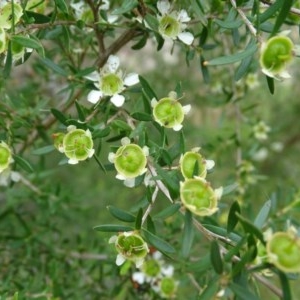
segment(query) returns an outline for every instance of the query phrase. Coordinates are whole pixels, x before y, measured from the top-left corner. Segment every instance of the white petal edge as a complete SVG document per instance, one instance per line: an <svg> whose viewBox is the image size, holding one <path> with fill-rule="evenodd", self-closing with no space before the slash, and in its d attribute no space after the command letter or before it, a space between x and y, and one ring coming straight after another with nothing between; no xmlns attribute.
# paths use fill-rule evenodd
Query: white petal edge
<svg viewBox="0 0 300 300"><path fill-rule="evenodd" d="M88 157L90 158L94 155L95 151L94 149L90 149L89 151L88 149Z"/></svg>
<svg viewBox="0 0 300 300"><path fill-rule="evenodd" d="M128 73L124 79L124 84L127 86L132 86L138 83L139 83L139 78L137 73L129 73L129 75Z"/></svg>
<svg viewBox="0 0 300 300"><path fill-rule="evenodd" d="M183 32L179 33L177 37L178 37L179 41L180 40L184 43L188 45L191 45L193 43L194 37L190 32Z"/></svg>
<svg viewBox="0 0 300 300"><path fill-rule="evenodd" d="M126 187L133 188L135 185L135 178L128 178L123 181L125 182L123 182Z"/></svg>
<svg viewBox="0 0 300 300"><path fill-rule="evenodd" d="M157 104L158 102L154 97L151 101L151 107L154 108Z"/></svg>
<svg viewBox="0 0 300 300"><path fill-rule="evenodd" d="M76 126L74 125L70 125L67 127L67 131L70 132L76 130Z"/></svg>
<svg viewBox="0 0 300 300"><path fill-rule="evenodd" d="M118 237L115 235L111 237L110 238L108 242L109 243L115 243L116 242Z"/></svg>
<svg viewBox="0 0 300 300"><path fill-rule="evenodd" d="M215 164L214 160L205 160L206 168L206 170L211 170L215 165Z"/></svg>
<svg viewBox="0 0 300 300"><path fill-rule="evenodd" d="M132 279L133 281L138 283L139 284L143 284L146 280L145 274L142 272L134 272L132 276Z"/></svg>
<svg viewBox="0 0 300 300"><path fill-rule="evenodd" d="M95 104L98 102L103 95L103 93L101 91L93 90L91 91L90 91L87 97L87 100L92 103Z"/></svg>
<svg viewBox="0 0 300 300"><path fill-rule="evenodd" d="M185 115L189 113L191 109L191 105L186 105L182 107L183 111Z"/></svg>
<svg viewBox="0 0 300 300"><path fill-rule="evenodd" d="M127 137L123 137L121 140L121 144L124 146L125 145L129 145L131 142L129 138Z"/></svg>
<svg viewBox="0 0 300 300"><path fill-rule="evenodd" d="M125 262L126 259L120 254L118 254L116 260L116 265L120 266L121 265Z"/></svg>
<svg viewBox="0 0 300 300"><path fill-rule="evenodd" d="M73 158L72 158L68 160L68 164L69 164L73 165L78 164L78 160Z"/></svg>
<svg viewBox="0 0 300 300"><path fill-rule="evenodd" d="M139 268L143 265L144 261L144 258L140 259L137 259L135 262L136 267Z"/></svg>
<svg viewBox="0 0 300 300"><path fill-rule="evenodd" d="M216 189L215 188L214 193L218 201L220 199L223 193L223 187L220 187Z"/></svg>
<svg viewBox="0 0 300 300"><path fill-rule="evenodd" d="M122 180L126 180L126 177L125 176L121 174L117 174L116 177L116 179L124 181Z"/></svg>
<svg viewBox="0 0 300 300"><path fill-rule="evenodd" d="M187 10L181 10L178 15L178 20L181 22L189 22L191 19L188 15L186 11Z"/></svg>
<svg viewBox="0 0 300 300"><path fill-rule="evenodd" d="M162 267L161 271L163 275L168 276L166 277L170 277L173 276L174 272L174 267L172 265L168 265L163 267Z"/></svg>
<svg viewBox="0 0 300 300"><path fill-rule="evenodd" d="M163 0L157 2L157 6L158 10L162 15L167 14L170 9L170 5L169 1Z"/></svg>
<svg viewBox="0 0 300 300"><path fill-rule="evenodd" d="M92 81L97 82L98 82L100 78L100 74L96 71L95 71L83 77L85 78Z"/></svg>
<svg viewBox="0 0 300 300"><path fill-rule="evenodd" d="M125 100L125 97L123 95L115 94L117 95L113 95L110 100L116 107L120 107L124 104Z"/></svg>
<svg viewBox="0 0 300 300"><path fill-rule="evenodd" d="M115 157L116 156L115 153L111 152L110 152L108 156L108 158L109 162L114 163Z"/></svg>
<svg viewBox="0 0 300 300"><path fill-rule="evenodd" d="M106 67L110 72L115 73L117 70L120 64L120 61L118 57L114 55L110 55L107 61L106 66Z"/></svg>
<svg viewBox="0 0 300 300"><path fill-rule="evenodd" d="M173 125L173 130L176 131L180 131L182 128L183 127L182 124L178 124L174 126Z"/></svg>

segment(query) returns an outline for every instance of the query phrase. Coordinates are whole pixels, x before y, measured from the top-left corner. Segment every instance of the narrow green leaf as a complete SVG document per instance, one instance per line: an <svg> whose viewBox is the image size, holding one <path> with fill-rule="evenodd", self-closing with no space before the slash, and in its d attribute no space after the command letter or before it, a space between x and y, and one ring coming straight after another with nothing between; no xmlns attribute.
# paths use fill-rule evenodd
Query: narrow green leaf
<svg viewBox="0 0 300 300"><path fill-rule="evenodd" d="M18 291L17 293L16 291L13 296L13 300L18 300L19 298L18 294L19 295Z"/></svg>
<svg viewBox="0 0 300 300"><path fill-rule="evenodd" d="M84 122L86 118L85 115L85 114L81 106L76 99L75 104L77 110L78 116L78 117L80 121Z"/></svg>
<svg viewBox="0 0 300 300"><path fill-rule="evenodd" d="M272 36L276 35L279 30L281 26L284 22L286 18L290 12L290 10L293 5L294 1L292 0L282 0L281 3L282 3L281 8L279 13L272 31L271 36Z"/></svg>
<svg viewBox="0 0 300 300"><path fill-rule="evenodd" d="M51 152L56 149L53 145L50 145L36 149L35 148L32 152L33 155L42 155L47 154Z"/></svg>
<svg viewBox="0 0 300 300"><path fill-rule="evenodd" d="M230 29L239 28L243 23L243 21L242 20L238 20L226 21L215 19L214 22L215 23L222 28L226 29Z"/></svg>
<svg viewBox="0 0 300 300"><path fill-rule="evenodd" d="M237 244L224 255L224 261L230 261L231 259L234 255L238 255L239 252L244 245L247 241L247 236L245 235Z"/></svg>
<svg viewBox="0 0 300 300"><path fill-rule="evenodd" d="M147 230L155 235L156 234L156 230L155 225L150 215L148 215L147 218Z"/></svg>
<svg viewBox="0 0 300 300"><path fill-rule="evenodd" d="M63 124L67 126L67 119L64 115L63 113L62 113L58 110L54 108L53 109L52 107L51 112L57 120L61 122Z"/></svg>
<svg viewBox="0 0 300 300"><path fill-rule="evenodd" d="M101 138L105 137L109 135L111 130L110 127L107 127L103 129L98 129L92 132L94 133L92 133L93 139Z"/></svg>
<svg viewBox="0 0 300 300"><path fill-rule="evenodd" d="M240 297L240 299L251 300L261 300L257 296L250 291L249 291L248 287L236 284L236 283L231 282L229 285L229 287L233 292L236 296Z"/></svg>
<svg viewBox="0 0 300 300"><path fill-rule="evenodd" d="M226 56L218 57L209 61L207 61L206 60L205 65L210 66L220 65L231 64L242 60L254 54L257 50L257 46L255 42L253 41L251 41L246 48L245 51L238 52L238 53Z"/></svg>
<svg viewBox="0 0 300 300"><path fill-rule="evenodd" d="M50 22L51 19L45 15L41 14L28 10L27 9L24 13L27 17L29 19L33 19L35 24L42 24ZM30 7L29 8L30 10Z"/></svg>
<svg viewBox="0 0 300 300"><path fill-rule="evenodd" d="M27 48L36 49L41 56L43 56L43 47L41 43L39 41L32 38L20 35L15 35L11 37L11 41L16 43L22 46Z"/></svg>
<svg viewBox="0 0 300 300"><path fill-rule="evenodd" d="M242 60L234 75L234 79L235 81L239 81L248 71L250 68L253 58L253 56L249 56Z"/></svg>
<svg viewBox="0 0 300 300"><path fill-rule="evenodd" d="M264 204L256 217L255 221L254 219L254 224L257 228L261 229L265 223L267 219L271 209L271 204L272 204L271 200L269 200L264 203Z"/></svg>
<svg viewBox="0 0 300 300"><path fill-rule="evenodd" d="M166 208L162 210L158 213L153 216L153 219L158 220L163 220L173 215L180 209L181 205L180 203L175 203L177 204L172 204Z"/></svg>
<svg viewBox="0 0 300 300"><path fill-rule="evenodd" d="M292 300L292 295L289 283L289 281L286 274L280 271L279 272L279 277L282 288L283 295L282 300Z"/></svg>
<svg viewBox="0 0 300 300"><path fill-rule="evenodd" d="M123 210L116 207L109 205L111 206L107 206L108 211L110 212L112 216L113 216L119 220L125 222L134 222L135 220L135 216Z"/></svg>
<svg viewBox="0 0 300 300"><path fill-rule="evenodd" d="M13 154L14 160L21 168L30 173L34 171L34 170L30 163L26 160L20 156L19 156L15 154L14 156Z"/></svg>
<svg viewBox="0 0 300 300"><path fill-rule="evenodd" d="M236 190L238 187L239 186L238 183L232 183L234 184L230 184L224 187L223 190L222 196L228 195L229 194Z"/></svg>
<svg viewBox="0 0 300 300"><path fill-rule="evenodd" d="M146 44L148 39L148 34L144 34L140 40L135 44L131 47L134 50L139 50L143 48Z"/></svg>
<svg viewBox="0 0 300 300"><path fill-rule="evenodd" d="M133 231L134 229L134 228L129 226L125 226L112 224L102 224L104 225L100 225L93 227L94 230L104 232L116 232Z"/></svg>
<svg viewBox="0 0 300 300"><path fill-rule="evenodd" d="M272 78L268 76L266 76L266 78L269 90L271 94L274 94L275 90L274 78Z"/></svg>
<svg viewBox="0 0 300 300"><path fill-rule="evenodd" d="M237 216L236 215L237 211L239 213L241 212L239 204L236 200L231 206L230 210L229 211L227 223L227 232L229 233L233 231L239 220Z"/></svg>
<svg viewBox="0 0 300 300"><path fill-rule="evenodd" d="M214 269L216 273L221 275L223 272L223 263L220 251L218 242L214 240L211 243L210 254L211 262Z"/></svg>
<svg viewBox="0 0 300 300"><path fill-rule="evenodd" d="M211 264L210 253L208 253L203 257L201 257L198 261L194 261L190 263L187 267L187 271L196 272L198 273L205 272L209 269L211 269Z"/></svg>
<svg viewBox="0 0 300 300"><path fill-rule="evenodd" d="M170 171L169 172L163 169L158 165L156 163L155 168L156 170L158 175L160 176L162 180L166 185L168 187L169 191L175 194L174 196L178 194L179 194L179 183L177 179L174 175L174 172Z"/></svg>
<svg viewBox="0 0 300 300"><path fill-rule="evenodd" d="M281 7L284 0L276 0L270 7L261 14L259 16L259 22L262 23L263 23L271 18Z"/></svg>
<svg viewBox="0 0 300 300"><path fill-rule="evenodd" d="M164 253L175 253L175 250L170 244L159 237L153 234L147 230L146 229L142 229L144 236L147 242L153 246L158 250Z"/></svg>
<svg viewBox="0 0 300 300"><path fill-rule="evenodd" d="M118 120L114 120L111 124L112 129L113 128L120 129L126 131L131 131L132 129L127 123L121 120L117 119Z"/></svg>
<svg viewBox="0 0 300 300"><path fill-rule="evenodd" d="M143 210L144 209L140 208L136 217L135 222L135 228L136 230L140 230L142 225L143 211Z"/></svg>
<svg viewBox="0 0 300 300"><path fill-rule="evenodd" d="M151 101L153 98L158 99L155 93L147 81L141 76L139 76L139 81L142 87L142 88L146 95L149 101Z"/></svg>
<svg viewBox="0 0 300 300"><path fill-rule="evenodd" d="M55 3L56 5L63 13L68 14L68 7L65 2L64 0L55 0Z"/></svg>
<svg viewBox="0 0 300 300"><path fill-rule="evenodd" d="M127 1L122 1L122 5L118 8L114 9L112 12L113 15L119 15L130 12L130 11L138 5L138 1L136 0L125 0Z"/></svg>
<svg viewBox="0 0 300 300"><path fill-rule="evenodd" d="M131 114L131 117L137 120L142 121L152 121L152 115L141 112L135 112Z"/></svg>
<svg viewBox="0 0 300 300"><path fill-rule="evenodd" d="M11 41L9 41L7 49L7 54L5 63L3 73L4 78L8 78L10 74L12 66L12 54L11 45Z"/></svg>
<svg viewBox="0 0 300 300"><path fill-rule="evenodd" d="M192 245L194 239L194 235L193 218L192 214L190 211L186 210L185 214L184 223L183 233L182 246L181 251L183 258L187 258L189 256Z"/></svg>
<svg viewBox="0 0 300 300"><path fill-rule="evenodd" d="M209 224L203 224L204 227L210 231L214 233L229 239L234 242L239 242L241 238L242 237L237 234L232 232L228 234L226 229L224 228Z"/></svg>
<svg viewBox="0 0 300 300"><path fill-rule="evenodd" d="M246 232L252 234L258 238L263 244L265 243L263 235L261 231L250 221L238 213L236 211L236 216L237 216L245 231Z"/></svg>
<svg viewBox="0 0 300 300"><path fill-rule="evenodd" d="M205 59L201 54L200 59L200 66L203 79L205 83L209 83L210 81L210 77L207 65L205 63Z"/></svg>
<svg viewBox="0 0 300 300"><path fill-rule="evenodd" d="M68 76L68 73L66 71L56 64L51 60L45 57L45 58L40 59L42 60L40 61L50 69L58 74L63 76L66 77Z"/></svg>
<svg viewBox="0 0 300 300"><path fill-rule="evenodd" d="M158 29L159 23L157 18L150 14L146 14L145 16L145 20L148 25L149 25L152 30L157 31Z"/></svg>

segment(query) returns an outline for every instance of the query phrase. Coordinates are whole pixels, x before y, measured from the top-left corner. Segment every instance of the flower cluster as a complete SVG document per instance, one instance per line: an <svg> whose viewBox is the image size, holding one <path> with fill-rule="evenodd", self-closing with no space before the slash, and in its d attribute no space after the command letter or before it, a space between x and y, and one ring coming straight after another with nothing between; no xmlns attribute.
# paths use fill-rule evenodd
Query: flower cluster
<svg viewBox="0 0 300 300"><path fill-rule="evenodd" d="M104 67L98 72L93 72L85 77L85 78L94 82L94 86L98 89L96 90L92 90L88 95L87 100L94 104L98 102L102 98L106 96L110 97L110 101L117 107L121 107L125 101L125 97L121 94L125 89L126 87L134 85L139 82L138 74L134 73L130 73L125 76L119 68L120 62L118 56L110 55Z"/></svg>
<svg viewBox="0 0 300 300"><path fill-rule="evenodd" d="M109 240L109 243L113 243L118 253L116 260L116 264L119 266L123 264L127 260L133 262L139 269L143 264L145 258L149 251L148 245L143 239L137 231L133 231L126 232L120 233L116 236L112 236Z"/></svg>
<svg viewBox="0 0 300 300"><path fill-rule="evenodd" d="M65 154L68 159L68 164L76 164L80 161L83 161L93 156L95 151L93 148L93 141L91 133L89 130L78 129L74 126L70 124L67 129L68 132L65 134L60 132L53 134L54 145L60 152Z"/></svg>
<svg viewBox="0 0 300 300"><path fill-rule="evenodd" d="M182 155L180 159L180 170L186 181L180 182L180 194L181 200L184 206L193 213L200 216L206 216L211 215L218 210L218 201L221 197L223 188L219 188L215 190L213 190L209 182L208 183L205 179L208 170L214 168L214 161L210 160L205 160L199 152L198 152L200 148L195 148L189 151Z"/></svg>
<svg viewBox="0 0 300 300"><path fill-rule="evenodd" d="M149 154L149 149L145 145L142 149L139 145L131 143L129 138L125 137L121 141L122 146L117 149L116 153L110 152L108 158L111 163L113 163L118 173L116 178L120 180L124 180L124 184L129 187L134 187L135 178L139 176L144 174L147 170L146 166L147 164L147 157Z"/></svg>
<svg viewBox="0 0 300 300"><path fill-rule="evenodd" d="M174 40L178 39L189 46L193 43L194 37L192 33L185 31L187 25L185 24L191 20L186 11L182 9L180 12L174 11L171 10L171 4L166 0L162 0L157 2L157 7L160 14L158 16L159 25L158 29L160 34L165 38L168 38Z"/></svg>
<svg viewBox="0 0 300 300"><path fill-rule="evenodd" d="M144 262L139 271L133 273L132 278L133 282L139 286L142 286L146 284L155 292L161 297L169 299L174 297L176 293L177 289L178 283L173 277L174 273L174 269L173 265L168 265L162 258L162 254L158 251L154 251L150 256L149 254L147 258Z"/></svg>
<svg viewBox="0 0 300 300"><path fill-rule="evenodd" d="M176 131L182 130L182 123L184 119L184 115L185 115L191 110L191 105L182 106L177 98L177 93L173 91L169 93L168 97L163 98L157 101L155 98L152 99L151 104L153 108L153 114L154 120L162 126L167 128L171 128Z"/></svg>

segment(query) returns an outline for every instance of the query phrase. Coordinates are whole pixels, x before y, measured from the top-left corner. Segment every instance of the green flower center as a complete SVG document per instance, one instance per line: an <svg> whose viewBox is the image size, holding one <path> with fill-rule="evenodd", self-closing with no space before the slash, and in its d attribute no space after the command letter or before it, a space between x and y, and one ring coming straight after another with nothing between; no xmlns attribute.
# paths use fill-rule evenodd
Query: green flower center
<svg viewBox="0 0 300 300"><path fill-rule="evenodd" d="M182 123L184 119L184 113L181 105L178 101L171 98L162 98L155 106L153 110L153 114L156 121L163 126L167 127L168 128L173 128L174 126Z"/></svg>
<svg viewBox="0 0 300 300"><path fill-rule="evenodd" d="M6 147L0 144L0 166L3 167L7 167L9 165L11 157L11 153L9 149Z"/></svg>
<svg viewBox="0 0 300 300"><path fill-rule="evenodd" d="M118 172L128 178L134 178L140 175L143 170L145 169L147 162L146 156L141 148L137 145L133 144L128 144L130 145L125 145L119 148L116 153L115 160L115 166Z"/></svg>
<svg viewBox="0 0 300 300"><path fill-rule="evenodd" d="M0 27L8 29L11 28L12 22L12 4L14 7L14 22L15 24L18 23L22 15L22 7L18 4L14 3L16 4L7 3L1 10L0 8Z"/></svg>
<svg viewBox="0 0 300 300"><path fill-rule="evenodd" d="M160 288L163 295L170 296L174 294L176 290L176 284L174 279L170 277L165 277L161 280L160 284Z"/></svg>
<svg viewBox="0 0 300 300"><path fill-rule="evenodd" d="M186 178L192 178L195 176L200 176L205 177L206 175L206 169L205 164L202 157L199 153L193 152L186 152L183 157L181 161L181 166L180 164L182 175Z"/></svg>
<svg viewBox="0 0 300 300"><path fill-rule="evenodd" d="M146 256L148 251L147 252L147 247L143 239L138 235L133 235L125 236L124 234L119 236L117 242L116 246L118 251L127 258L142 258Z"/></svg>
<svg viewBox="0 0 300 300"><path fill-rule="evenodd" d="M5 51L6 45L6 39L5 32L3 28L0 28L0 54Z"/></svg>
<svg viewBox="0 0 300 300"><path fill-rule="evenodd" d="M151 259L152 260L145 261L143 265L142 269L145 274L150 277L155 277L159 275L161 269L159 264L157 260Z"/></svg>
<svg viewBox="0 0 300 300"><path fill-rule="evenodd" d="M217 204L217 199L213 190L208 183L200 179L188 179L182 183L180 190L180 194L182 202L190 211L198 215L209 215L208 211L210 211L215 208L216 208Z"/></svg>
<svg viewBox="0 0 300 300"><path fill-rule="evenodd" d="M175 39L178 35L180 32L181 27L180 26L180 22L173 17L169 15L166 15L162 17L159 23L159 28L158 28L161 35L166 36L170 38Z"/></svg>
<svg viewBox="0 0 300 300"><path fill-rule="evenodd" d="M122 79L116 74L112 73L111 73L109 74L108 74L101 76L99 86L100 84L100 89L103 93L104 95L111 96L119 93L123 91L124 88Z"/></svg>
<svg viewBox="0 0 300 300"><path fill-rule="evenodd" d="M91 137L87 135L85 131L81 129L76 129L64 135L63 144L65 154L68 158L80 160L84 160L88 158L90 150L93 148L93 141Z"/></svg>
<svg viewBox="0 0 300 300"><path fill-rule="evenodd" d="M273 254L277 256L278 261L273 263L279 268L283 268L286 271L290 270L291 272L296 270L300 272L300 245L299 240L295 237L293 237L286 233L276 233L271 239L269 243L269 251Z"/></svg>
<svg viewBox="0 0 300 300"><path fill-rule="evenodd" d="M262 67L266 69L274 72L278 72L282 71L285 67L287 63L291 61L293 57L292 51L294 46L291 40L287 37L281 36L271 38L268 42L262 54L260 59Z"/></svg>

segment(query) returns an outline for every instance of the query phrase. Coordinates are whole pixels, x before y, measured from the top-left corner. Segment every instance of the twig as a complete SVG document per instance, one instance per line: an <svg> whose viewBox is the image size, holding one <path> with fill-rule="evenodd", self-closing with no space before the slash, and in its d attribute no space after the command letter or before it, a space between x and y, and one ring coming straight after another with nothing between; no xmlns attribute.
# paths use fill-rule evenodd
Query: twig
<svg viewBox="0 0 300 300"><path fill-rule="evenodd" d="M154 204L157 197L158 192L159 190L158 186L156 186L154 191L152 195L151 202L148 206L142 218L142 223L143 225L146 220L152 209Z"/></svg>

